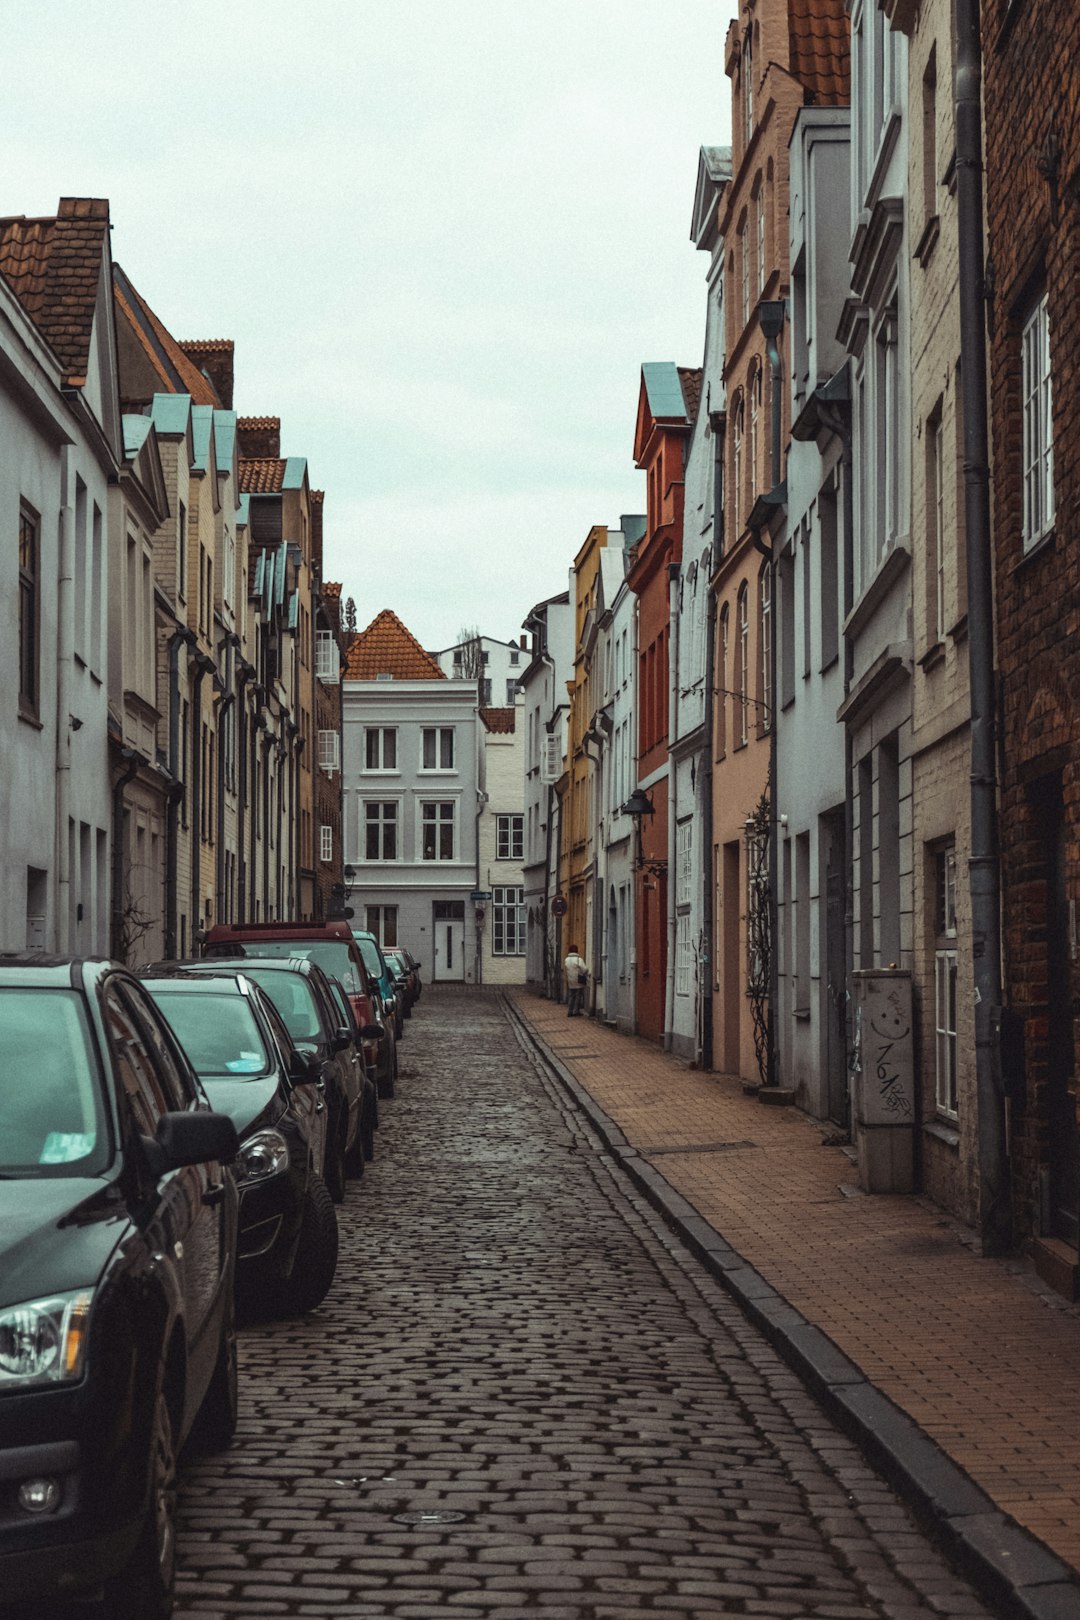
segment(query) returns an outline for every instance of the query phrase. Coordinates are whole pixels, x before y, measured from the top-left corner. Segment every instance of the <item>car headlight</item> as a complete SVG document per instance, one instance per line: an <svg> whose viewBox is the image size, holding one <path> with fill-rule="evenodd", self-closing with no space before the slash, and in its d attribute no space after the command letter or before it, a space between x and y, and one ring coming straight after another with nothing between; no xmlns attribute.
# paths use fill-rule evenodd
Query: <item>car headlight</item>
<svg viewBox="0 0 1080 1620"><path fill-rule="evenodd" d="M289 1145L281 1133L273 1129L262 1129L241 1142L239 1154L233 1168L240 1183L245 1184L265 1179L287 1168L290 1161Z"/></svg>
<svg viewBox="0 0 1080 1620"><path fill-rule="evenodd" d="M81 1378L84 1369L88 1326L93 1290L83 1289L14 1305L0 1308L0 1390L5 1390L75 1381Z"/></svg>

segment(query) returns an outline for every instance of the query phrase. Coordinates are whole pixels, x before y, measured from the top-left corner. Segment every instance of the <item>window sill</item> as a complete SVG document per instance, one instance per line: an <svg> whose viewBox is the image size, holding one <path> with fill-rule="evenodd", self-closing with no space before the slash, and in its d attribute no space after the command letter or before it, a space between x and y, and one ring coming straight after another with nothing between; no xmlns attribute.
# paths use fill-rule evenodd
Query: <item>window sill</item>
<svg viewBox="0 0 1080 1620"><path fill-rule="evenodd" d="M797 1007L793 1009L792 1015L794 1019L801 1021L809 1021L811 1018L811 1007Z"/></svg>
<svg viewBox="0 0 1080 1620"><path fill-rule="evenodd" d="M914 257L924 270L927 267L932 257L940 235L940 217L936 214L932 214L927 220L921 235L914 249Z"/></svg>
<svg viewBox="0 0 1080 1620"><path fill-rule="evenodd" d="M44 729L44 724L39 717L37 712L33 709L20 703L18 713L19 720L36 730L40 731Z"/></svg>
<svg viewBox="0 0 1080 1620"><path fill-rule="evenodd" d="M823 676L829 672L838 662L839 658L839 651L837 650L824 662L819 667L819 676Z"/></svg>
<svg viewBox="0 0 1080 1620"><path fill-rule="evenodd" d="M457 774L456 767L440 767L432 768L420 767L417 771L417 776L430 777L445 777Z"/></svg>
<svg viewBox="0 0 1080 1620"><path fill-rule="evenodd" d="M958 1152L960 1139L959 1132L955 1125L943 1118L924 1122L924 1134L942 1142L950 1149Z"/></svg>
<svg viewBox="0 0 1080 1620"><path fill-rule="evenodd" d="M1023 569L1035 559L1054 549L1056 537L1056 528L1051 526L1036 542L1026 549L1010 571L1010 574L1015 574Z"/></svg>
<svg viewBox="0 0 1080 1620"><path fill-rule="evenodd" d="M928 647L918 660L920 666L927 674L944 662L946 654L945 641L937 640Z"/></svg>
<svg viewBox="0 0 1080 1620"><path fill-rule="evenodd" d="M967 640L968 633L968 616L966 611L950 629L948 633L950 639L957 645Z"/></svg>
<svg viewBox="0 0 1080 1620"><path fill-rule="evenodd" d="M402 774L401 769L391 768L376 768L364 767L360 774L365 777L392 778L400 778Z"/></svg>

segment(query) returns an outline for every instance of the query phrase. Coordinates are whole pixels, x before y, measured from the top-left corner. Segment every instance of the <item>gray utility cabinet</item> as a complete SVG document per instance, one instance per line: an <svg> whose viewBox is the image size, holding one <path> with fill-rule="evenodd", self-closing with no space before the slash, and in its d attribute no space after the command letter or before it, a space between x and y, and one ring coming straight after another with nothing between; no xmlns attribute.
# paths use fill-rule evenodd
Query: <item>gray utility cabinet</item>
<svg viewBox="0 0 1080 1620"><path fill-rule="evenodd" d="M907 969L861 969L853 974L855 1027L854 1058L854 1108L860 1185L866 1192L903 1193L914 1190L914 1134L916 1122L915 1060L911 977Z"/></svg>

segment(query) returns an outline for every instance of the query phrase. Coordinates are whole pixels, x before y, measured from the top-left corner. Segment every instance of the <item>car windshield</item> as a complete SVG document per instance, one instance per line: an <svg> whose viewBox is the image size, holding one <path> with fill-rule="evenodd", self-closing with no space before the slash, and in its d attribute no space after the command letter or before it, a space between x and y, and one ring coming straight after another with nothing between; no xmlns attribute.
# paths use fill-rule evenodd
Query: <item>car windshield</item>
<svg viewBox="0 0 1080 1620"><path fill-rule="evenodd" d="M296 957L312 960L330 977L338 977L350 994L364 994L365 990L348 944L344 939L328 940L257 940L245 938L229 943L229 953L252 959L278 959Z"/></svg>
<svg viewBox="0 0 1080 1620"><path fill-rule="evenodd" d="M150 993L179 1040L199 1077L206 1082L255 1079L271 1071L271 1058L248 999L238 992L176 990L150 985Z"/></svg>
<svg viewBox="0 0 1080 1620"><path fill-rule="evenodd" d="M380 959L378 946L373 939L359 938L357 942L366 967L374 978L379 979L383 978L383 968Z"/></svg>
<svg viewBox="0 0 1080 1620"><path fill-rule="evenodd" d="M108 1136L89 1032L81 998L74 992L35 987L0 988L0 1174L6 1177L85 1176L100 1174L109 1160Z"/></svg>
<svg viewBox="0 0 1080 1620"><path fill-rule="evenodd" d="M290 973L275 969L259 969L257 965L245 966L244 973L262 988L277 1010L294 1042L317 1042L323 1039L318 1007L313 990L300 973Z"/></svg>

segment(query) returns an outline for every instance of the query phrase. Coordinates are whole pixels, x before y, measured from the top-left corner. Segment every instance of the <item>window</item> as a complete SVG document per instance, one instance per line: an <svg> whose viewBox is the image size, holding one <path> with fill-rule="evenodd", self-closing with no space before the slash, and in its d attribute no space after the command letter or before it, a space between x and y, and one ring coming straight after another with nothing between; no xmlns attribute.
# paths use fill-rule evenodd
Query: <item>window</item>
<svg viewBox="0 0 1080 1620"><path fill-rule="evenodd" d="M957 1053L956 858L954 845L934 852L935 878L935 1101L938 1112L954 1119L958 1115Z"/></svg>
<svg viewBox="0 0 1080 1620"><path fill-rule="evenodd" d="M748 144L753 135L754 109L753 63L752 46L752 31L748 29L743 43L741 76L742 76L744 123L744 141Z"/></svg>
<svg viewBox="0 0 1080 1620"><path fill-rule="evenodd" d="M1023 426L1023 542L1025 551L1035 545L1051 527L1055 517L1048 299L1045 294L1023 325L1021 345Z"/></svg>
<svg viewBox="0 0 1080 1620"><path fill-rule="evenodd" d="M365 727L365 771L397 771L396 740L396 728L372 727Z"/></svg>
<svg viewBox="0 0 1080 1620"><path fill-rule="evenodd" d="M928 627L931 644L944 641L946 619L945 592L944 464L944 446L941 403L940 400L927 424L926 447L926 510L929 611Z"/></svg>
<svg viewBox="0 0 1080 1620"><path fill-rule="evenodd" d="M526 952L526 912L524 902L524 891L522 887L495 886L492 891L492 951L495 956L524 956Z"/></svg>
<svg viewBox="0 0 1080 1620"><path fill-rule="evenodd" d="M735 401L732 416L732 526L733 538L741 534L742 488L742 475L743 465L742 448L745 425L745 413L743 399L741 393Z"/></svg>
<svg viewBox="0 0 1080 1620"><path fill-rule="evenodd" d="M681 913L676 918L675 966L675 979L674 986L676 995L686 996L690 995L692 982L691 963L690 913Z"/></svg>
<svg viewBox="0 0 1080 1620"><path fill-rule="evenodd" d="M512 667L518 666L520 661L520 652L516 649L510 649L509 662Z"/></svg>
<svg viewBox="0 0 1080 1620"><path fill-rule="evenodd" d="M366 906L365 911L366 927L368 932L373 933L383 948L388 949L396 947L398 941L397 930L398 906Z"/></svg>
<svg viewBox="0 0 1080 1620"><path fill-rule="evenodd" d="M455 765L454 728L424 728L422 732L422 747L421 762L423 770L453 770Z"/></svg>
<svg viewBox="0 0 1080 1620"><path fill-rule="evenodd" d="M336 683L339 677L339 654L334 636L331 631L317 630L316 635L315 660L315 670L317 677L325 681Z"/></svg>
<svg viewBox="0 0 1080 1620"><path fill-rule="evenodd" d="M506 706L511 707L515 704L518 693L520 689L519 684L515 679L507 679L506 684Z"/></svg>
<svg viewBox="0 0 1080 1620"><path fill-rule="evenodd" d="M322 862L331 862L333 858L333 826L328 824L320 824L320 853L319 857Z"/></svg>
<svg viewBox="0 0 1080 1620"><path fill-rule="evenodd" d="M750 298L750 260L749 221L745 215L739 234L739 242L741 261L741 309L742 327L746 326L749 320Z"/></svg>
<svg viewBox="0 0 1080 1620"><path fill-rule="evenodd" d="M748 684L749 670L749 631L748 588L745 581L740 588L737 601L737 664L736 687L738 702L738 746L746 745L748 740L749 696Z"/></svg>
<svg viewBox="0 0 1080 1620"><path fill-rule="evenodd" d="M689 905L692 897L693 863L692 855L693 847L692 820L687 820L679 823L677 828L676 901L677 905Z"/></svg>
<svg viewBox="0 0 1080 1620"><path fill-rule="evenodd" d="M186 600L187 588L187 512L185 504L181 501L178 508L178 588L180 597Z"/></svg>
<svg viewBox="0 0 1080 1620"><path fill-rule="evenodd" d="M19 663L20 676L19 703L23 711L36 718L38 712L40 671L39 642L40 526L37 514L24 504L20 509L19 530Z"/></svg>
<svg viewBox="0 0 1080 1620"><path fill-rule="evenodd" d="M499 814L496 819L496 858L500 860L523 860L523 814Z"/></svg>
<svg viewBox="0 0 1080 1620"><path fill-rule="evenodd" d="M771 724L772 688L772 583L770 564L766 561L762 566L759 579L759 597L760 619L759 627L761 712L759 718L760 730L768 730Z"/></svg>
<svg viewBox="0 0 1080 1620"><path fill-rule="evenodd" d="M479 705L482 707L490 707L492 700L492 682L490 678L484 678L479 681Z"/></svg>
<svg viewBox="0 0 1080 1620"><path fill-rule="evenodd" d="M364 861L392 861L398 859L397 844L397 822L398 806L396 801L366 801L364 807Z"/></svg>
<svg viewBox="0 0 1080 1620"><path fill-rule="evenodd" d="M333 775L340 767L340 737L337 731L320 729L318 736L318 763L321 768Z"/></svg>
<svg viewBox="0 0 1080 1620"><path fill-rule="evenodd" d="M922 83L922 138L923 144L922 159L923 223L924 229L936 214L937 158L936 146L937 136L937 77L936 44L931 48Z"/></svg>
<svg viewBox="0 0 1080 1620"><path fill-rule="evenodd" d="M453 801L423 802L421 808L421 858L425 861L453 861L455 853L455 805Z"/></svg>
<svg viewBox="0 0 1080 1620"><path fill-rule="evenodd" d="M720 613L717 641L716 689L718 698L716 718L716 759L724 758L727 742L728 675L729 635L730 620L729 607L725 602Z"/></svg>
<svg viewBox="0 0 1080 1620"><path fill-rule="evenodd" d="M759 364L751 375L748 390L750 397L750 422L748 451L749 495L749 505L753 505L758 489L759 431L762 386L761 382L762 372Z"/></svg>
<svg viewBox="0 0 1080 1620"><path fill-rule="evenodd" d="M834 487L822 492L819 504L820 542L820 608L821 670L827 669L838 656L839 638L839 603L837 495Z"/></svg>
<svg viewBox="0 0 1080 1620"><path fill-rule="evenodd" d="M764 185L760 184L756 202L757 242L757 279L759 292L764 293L766 278L765 224L765 208Z"/></svg>

